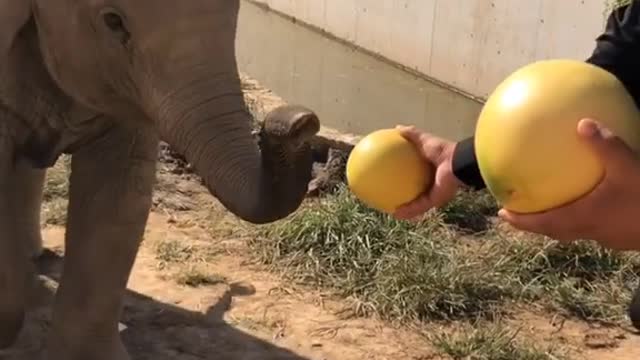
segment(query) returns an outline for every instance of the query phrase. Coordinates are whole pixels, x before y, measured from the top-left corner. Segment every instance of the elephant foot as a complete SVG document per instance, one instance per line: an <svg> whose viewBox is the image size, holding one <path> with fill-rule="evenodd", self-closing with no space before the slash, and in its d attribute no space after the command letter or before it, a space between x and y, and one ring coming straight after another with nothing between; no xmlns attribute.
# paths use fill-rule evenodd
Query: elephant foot
<svg viewBox="0 0 640 360"><path fill-rule="evenodd" d="M54 334L49 337L46 353L44 360L85 360L89 359L94 360L132 360L120 338L119 335L114 336L113 340L107 340L100 338L94 338L86 336L76 337L70 340ZM71 326L69 324L62 326Z"/></svg>
<svg viewBox="0 0 640 360"><path fill-rule="evenodd" d="M8 252L2 255L2 249L0 246L0 349L4 349L14 344L18 337L22 329L26 313L26 298L28 290L28 279L29 274L27 266L27 261L22 257L20 253Z"/></svg>
<svg viewBox="0 0 640 360"><path fill-rule="evenodd" d="M33 261L37 260L43 255L44 251L41 240L35 240L31 242L30 241L29 247L27 250L27 254L29 258Z"/></svg>
<svg viewBox="0 0 640 360"><path fill-rule="evenodd" d="M28 258L34 260L38 259L44 252L43 241L40 228L39 226L34 229L30 229L28 234L26 234L26 238L24 244L26 253Z"/></svg>
<svg viewBox="0 0 640 360"><path fill-rule="evenodd" d="M629 315L632 325L638 330L640 330L640 286L635 291L633 297L629 306Z"/></svg>
<svg viewBox="0 0 640 360"><path fill-rule="evenodd" d="M19 310L7 311L3 313L0 313L0 349L5 349L13 345L16 341L18 337L23 326L25 315L25 311L21 309Z"/></svg>

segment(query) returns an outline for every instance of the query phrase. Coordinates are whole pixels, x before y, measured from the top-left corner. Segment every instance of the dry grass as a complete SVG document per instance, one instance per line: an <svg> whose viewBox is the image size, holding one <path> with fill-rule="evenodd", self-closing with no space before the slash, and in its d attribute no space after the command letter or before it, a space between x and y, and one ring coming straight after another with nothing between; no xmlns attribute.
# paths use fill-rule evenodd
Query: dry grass
<svg viewBox="0 0 640 360"><path fill-rule="evenodd" d="M63 155L52 169L48 170L45 182L45 186L43 194L42 221L47 225L65 225L66 222L69 186L69 181L68 177L70 173L71 157L67 155Z"/></svg>
<svg viewBox="0 0 640 360"><path fill-rule="evenodd" d="M192 287L208 286L212 285L223 284L227 282L227 279L223 276L209 272L196 266L187 265L177 273L175 277L175 281L180 285Z"/></svg>
<svg viewBox="0 0 640 360"><path fill-rule="evenodd" d="M627 322L627 309L640 275L640 255L617 253L603 249L593 242L583 241L570 245L563 245L545 238L504 229L491 218L497 208L487 193L474 194L464 193L443 210L429 214L418 223L401 222L366 208L343 185L337 194L308 204L286 220L259 228L249 244L263 263L298 284L329 290L342 297L351 299L353 312L362 316L376 315L388 320L430 328L435 324L442 324L444 330L456 327L456 331L429 332L428 337L441 354L456 359L490 360L510 359L539 360L568 358L566 349L549 347L544 344L531 342L512 328L501 324L501 319L524 309L544 311L574 319L609 325L620 325Z"/></svg>
<svg viewBox="0 0 640 360"><path fill-rule="evenodd" d="M480 323L472 325L467 325L454 332L442 331L430 336L431 343L442 353L454 359L477 360L558 360L567 358L566 352L549 345L542 346L536 343L522 339L517 330L510 329L495 323Z"/></svg>
<svg viewBox="0 0 640 360"><path fill-rule="evenodd" d="M196 253L192 245L186 245L181 241L173 239L169 239L155 244L156 261L157 259L162 266L167 264L176 263L183 263L192 259Z"/></svg>
<svg viewBox="0 0 640 360"><path fill-rule="evenodd" d="M640 258L636 255L620 254L605 250L591 242L586 241L567 246L540 237L499 230L491 225L481 234L460 236L459 227L450 225L452 219L459 221L478 216L491 207L484 196L477 201L471 196L462 197L444 211L431 214L416 224L398 221L370 210L362 205L343 187L338 194L307 206L286 220L261 228L250 244L263 262L301 284L331 289L341 296L353 298L361 315L375 314L392 320L459 320L483 318L488 319L505 312L515 304L541 304L548 309L585 320L612 323L626 322L626 309L640 273Z"/></svg>

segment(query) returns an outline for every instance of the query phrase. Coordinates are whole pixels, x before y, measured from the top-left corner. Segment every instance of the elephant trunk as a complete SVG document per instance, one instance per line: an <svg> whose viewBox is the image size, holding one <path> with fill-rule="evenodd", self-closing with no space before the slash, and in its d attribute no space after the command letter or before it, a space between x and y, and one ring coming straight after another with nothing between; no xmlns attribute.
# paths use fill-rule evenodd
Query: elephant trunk
<svg viewBox="0 0 640 360"><path fill-rule="evenodd" d="M312 162L308 143L287 137L269 136L269 131L262 126L262 131L256 131L256 122L246 107L237 73L198 78L178 85L176 91L160 100L156 107L161 136L193 165L196 171L203 179L210 192L230 211L241 219L256 224L268 223L284 218L297 209L304 198L311 175ZM311 113L293 113L282 110L270 116L316 116Z"/></svg>

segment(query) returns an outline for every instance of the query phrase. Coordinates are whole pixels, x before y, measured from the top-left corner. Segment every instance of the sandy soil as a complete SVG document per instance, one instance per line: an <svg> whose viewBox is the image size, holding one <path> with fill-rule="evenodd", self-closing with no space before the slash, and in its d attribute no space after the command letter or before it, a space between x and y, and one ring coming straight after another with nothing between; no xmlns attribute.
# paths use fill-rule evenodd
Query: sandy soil
<svg viewBox="0 0 640 360"><path fill-rule="evenodd" d="M373 319L361 319L345 316L343 304L321 293L296 288L282 281L253 262L247 254L243 239L245 234L233 225L235 221L196 182L184 180L175 175L163 174L157 197L157 205L150 218L145 239L130 280L123 320L123 337L135 360L187 360L204 359L247 360L253 359L332 360L443 359L417 331L395 327ZM561 322L550 317L526 313L513 320L513 325L542 342L553 341L573 350L577 358L596 359L634 359L640 357L640 338L621 329L601 329L570 321ZM40 263L41 272L39 294L49 294L35 303L25 331L18 346L0 355L2 359L33 359L41 346L50 310L51 293L55 288L62 264L64 229L59 227L45 227L44 232L49 255ZM175 261L167 261L158 250L162 244L179 244L180 250L167 253L175 257ZM189 275L208 282L201 286L185 285L183 279Z"/></svg>
<svg viewBox="0 0 640 360"><path fill-rule="evenodd" d="M122 323L126 326L121 333L135 360L250 359L381 359L428 359L432 354L423 338L407 330L396 329L374 320L360 319L345 319L340 315L341 305L319 293L302 292L282 282L275 276L263 270L247 256L242 237L233 235L236 230L228 225L234 221L196 182L179 180L177 176L164 174L164 181L156 196L158 205L151 215L143 244L130 279ZM33 294L42 297L34 302L27 326L17 346L0 354L0 359L34 359L41 346L50 314L51 294L57 285L63 259L64 229L60 227L45 227L44 233L48 254L39 264L42 274ZM183 255L191 254L187 261L165 262L157 249L164 244L179 244ZM190 275L199 281L206 277L208 283L198 286L184 285L179 281ZM167 192L167 177L172 177L179 190ZM171 212L165 205L182 209L193 209ZM204 220L216 224L212 228L202 225ZM181 252L175 251L169 255L179 257Z"/></svg>

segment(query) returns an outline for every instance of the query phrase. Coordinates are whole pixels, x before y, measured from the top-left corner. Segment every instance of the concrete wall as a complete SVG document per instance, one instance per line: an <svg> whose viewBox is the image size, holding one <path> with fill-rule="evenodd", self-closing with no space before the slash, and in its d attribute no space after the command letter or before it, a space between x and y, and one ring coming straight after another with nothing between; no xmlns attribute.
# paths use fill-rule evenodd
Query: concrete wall
<svg viewBox="0 0 640 360"><path fill-rule="evenodd" d="M498 82L516 68L537 59L559 57L582 59L589 55L594 45L594 39L603 28L607 5L604 0L252 0L326 31L333 35L478 97L484 97L496 86Z"/></svg>
<svg viewBox="0 0 640 360"><path fill-rule="evenodd" d="M320 33L294 23L272 11L266 10L249 2L242 2L238 24L236 50L239 68L290 103L304 104L318 113L323 125L334 128L342 132L362 135L379 128L393 126L397 123L410 123L444 136L457 139L473 133L476 116L480 110L480 103L390 65L340 42L329 39Z"/></svg>

